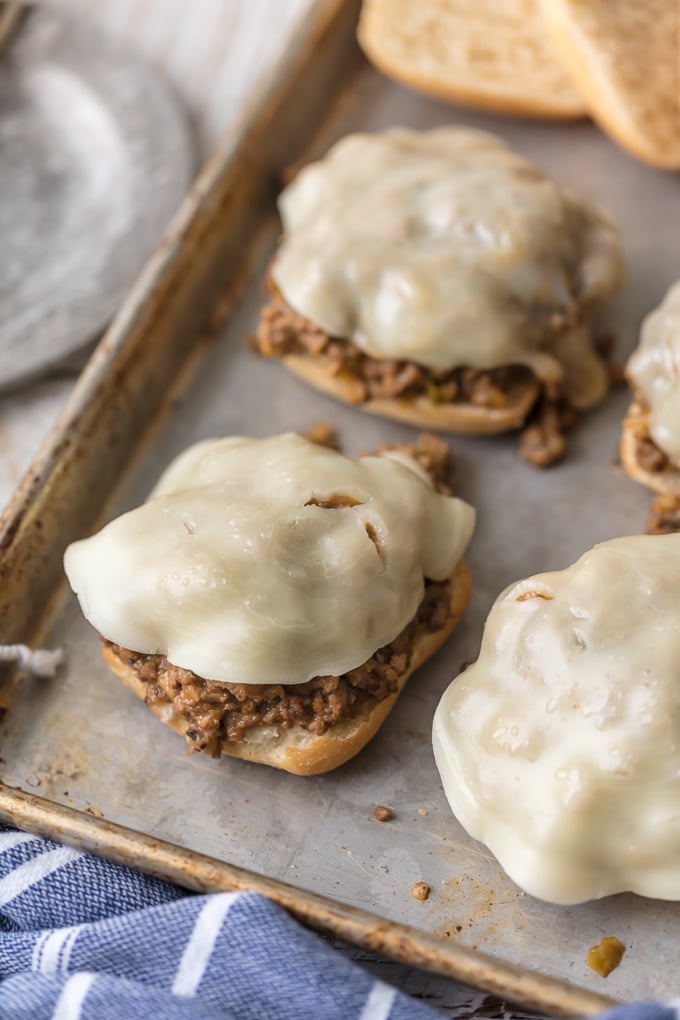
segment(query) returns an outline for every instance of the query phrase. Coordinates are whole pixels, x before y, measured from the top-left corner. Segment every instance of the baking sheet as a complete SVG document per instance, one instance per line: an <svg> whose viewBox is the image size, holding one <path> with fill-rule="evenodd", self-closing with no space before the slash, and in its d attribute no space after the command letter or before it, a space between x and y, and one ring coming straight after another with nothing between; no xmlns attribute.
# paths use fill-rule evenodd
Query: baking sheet
<svg viewBox="0 0 680 1020"><path fill-rule="evenodd" d="M229 759L218 762L187 754L184 744L109 674L100 659L99 642L69 597L59 606L46 639L67 649L68 664L55 682L28 680L0 730L5 782L299 886L319 892L524 965L622 999L673 996L676 953L680 940L679 907L625 895L578 907L558 908L532 900L510 883L485 848L470 840L453 819L443 796L432 757L429 733L437 698L464 661L476 656L484 617L497 593L510 581L533 572L564 567L596 541L641 530L650 503L647 494L612 468L627 396L622 390L584 420L571 438L568 460L556 469L540 474L518 459L514 437L452 439L457 465L456 491L479 508L479 526L468 556L475 584L471 609L450 642L408 685L392 715L370 746L348 765L327 776L303 779ZM680 239L676 228L679 178L652 171L630 160L588 124L548 126L475 115L417 97L366 71L331 122L328 135L398 124L426 127L457 121L493 130L565 183L605 205L621 225L632 281L610 310L624 355L633 345L641 319L678 274ZM160 434L137 465L112 514L141 502L165 464L184 447L201 438L238 432L260 436L331 420L351 454L415 435L413 430L362 415L312 391L286 374L279 364L259 360L245 349L244 339L254 327L261 298L259 283L279 229L273 217L261 248L252 286ZM605 981L585 966L586 951L604 935L617 935L628 949L620 967ZM420 879L432 885L431 898L423 904L410 898L410 886ZM372 818L374 804L389 804L396 817L383 825Z"/></svg>

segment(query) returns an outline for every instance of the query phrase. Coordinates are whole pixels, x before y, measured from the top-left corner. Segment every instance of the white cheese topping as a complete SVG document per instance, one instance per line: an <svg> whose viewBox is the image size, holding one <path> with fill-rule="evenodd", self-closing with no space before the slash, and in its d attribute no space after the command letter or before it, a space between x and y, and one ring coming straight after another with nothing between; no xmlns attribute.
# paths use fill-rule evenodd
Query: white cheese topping
<svg viewBox="0 0 680 1020"><path fill-rule="evenodd" d="M497 600L486 623L479 659L451 684L438 706L432 731L435 755L450 807L469 834L487 844L511 878L530 894L555 903L570 904L627 890L651 897L680 900L680 535L623 537L596 546L566 570L534 576L509 588Z"/></svg>
<svg viewBox="0 0 680 1020"><path fill-rule="evenodd" d="M247 684L300 683L318 675L340 674L359 665L395 637L414 616L424 593L424 578L446 579L464 553L474 526L474 510L462 501L438 494L413 461L384 457L350 459L291 434L262 440L237 437L199 443L181 454L164 473L146 504L112 521L95 536L72 544L65 553L65 570L87 619L108 639L134 651L165 654L172 663L208 679Z"/></svg>
<svg viewBox="0 0 680 1020"><path fill-rule="evenodd" d="M304 168L282 194L279 202L285 235L271 274L287 303L331 335L349 339L374 358L407 359L438 370L467 366L483 370L510 364L526 364L546 383L563 383L573 405L585 407L597 402L607 390L606 370L592 345L590 319L594 306L606 299L622 282L623 264L617 230L603 213L562 190L527 160L509 150L495 137L466 128L446 127L427 132L394 129L377 135L352 135L337 143L322 160Z"/></svg>
<svg viewBox="0 0 680 1020"><path fill-rule="evenodd" d="M651 415L650 434L657 446L675 461L680 460L680 282L677 282L668 292L659 307L649 314L643 322L639 346L631 356L627 365L627 373L633 385L650 407Z"/></svg>

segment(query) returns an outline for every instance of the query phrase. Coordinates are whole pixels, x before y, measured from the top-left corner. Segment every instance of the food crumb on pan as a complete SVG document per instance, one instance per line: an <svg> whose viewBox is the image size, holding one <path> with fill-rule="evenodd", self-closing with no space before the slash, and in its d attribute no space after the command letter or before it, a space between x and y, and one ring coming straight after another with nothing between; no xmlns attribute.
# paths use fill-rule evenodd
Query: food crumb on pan
<svg viewBox="0 0 680 1020"><path fill-rule="evenodd" d="M615 936L602 937L601 942L588 950L586 961L587 965L601 976L605 978L618 967L626 950L622 942Z"/></svg>
<svg viewBox="0 0 680 1020"><path fill-rule="evenodd" d="M381 822L386 822L392 819L393 813L391 809L383 805L377 805L374 809L374 817Z"/></svg>
<svg viewBox="0 0 680 1020"><path fill-rule="evenodd" d="M304 437L313 443L333 449L339 450L339 443L335 429L328 422L320 422L312 426L304 432Z"/></svg>
<svg viewBox="0 0 680 1020"><path fill-rule="evenodd" d="M430 892L430 886L426 882L418 881L413 884L411 888L411 894L414 899L421 901L425 901L429 898Z"/></svg>
<svg viewBox="0 0 680 1020"><path fill-rule="evenodd" d="M428 813L427 809L423 808L419 808L421 809L418 809L418 813L422 816L426 816Z"/></svg>

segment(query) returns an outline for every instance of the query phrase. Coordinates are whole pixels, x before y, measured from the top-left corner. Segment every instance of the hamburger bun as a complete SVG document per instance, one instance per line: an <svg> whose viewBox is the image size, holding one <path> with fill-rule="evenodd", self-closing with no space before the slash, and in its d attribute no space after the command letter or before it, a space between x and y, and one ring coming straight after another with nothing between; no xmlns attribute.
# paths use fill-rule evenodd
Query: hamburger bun
<svg viewBox="0 0 680 1020"><path fill-rule="evenodd" d="M669 0L541 0L545 21L555 49L578 89L583 95L593 118L624 148L643 161L662 169L680 169L680 97L678 51L678 7Z"/></svg>
<svg viewBox="0 0 680 1020"><path fill-rule="evenodd" d="M540 395L542 387L537 378L531 377L518 382L507 394L507 406L500 408L485 407L467 403L437 403L425 395L409 399L401 398L389 398L360 400L361 409L369 413L403 422L422 428L465 434L486 435L497 434L522 427ZM282 361L291 372L319 390L348 404L357 405L357 382L341 373L333 373L323 360L309 355L293 354L284 356Z"/></svg>
<svg viewBox="0 0 680 1020"><path fill-rule="evenodd" d="M359 42L369 59L384 73L414 88L446 100L484 109L532 117L566 119L585 116L588 112L580 92L563 68L544 29L537 0L427 0L412 4L405 0L365 0L358 31Z"/></svg>

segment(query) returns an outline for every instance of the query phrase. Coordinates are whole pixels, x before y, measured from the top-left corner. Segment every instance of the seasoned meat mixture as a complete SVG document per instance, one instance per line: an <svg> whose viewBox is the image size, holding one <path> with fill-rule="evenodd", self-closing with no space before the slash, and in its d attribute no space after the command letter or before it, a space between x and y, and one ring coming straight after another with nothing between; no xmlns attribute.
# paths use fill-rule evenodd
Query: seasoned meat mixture
<svg viewBox="0 0 680 1020"><path fill-rule="evenodd" d="M502 409L508 404L508 393L518 385L533 378L530 369L524 366L505 366L483 371L470 368L435 370L412 362L373 358L360 350L348 340L330 337L312 322L290 308L271 283L272 296L270 302L263 310L258 330L251 342L254 350L266 357L283 357L288 354L311 355L325 359L330 371L351 380L356 390L356 403L379 398L412 398L425 395L434 403L461 403L492 409ZM544 391L527 421L520 443L520 454L537 468L549 466L562 458L566 445L564 433L573 423L574 415L558 394Z"/></svg>
<svg viewBox="0 0 680 1020"><path fill-rule="evenodd" d="M363 386L358 391L357 404L367 399L427 396L435 403L467 403L490 408L504 408L507 403L506 391L509 386L532 376L531 370L523 366L506 366L487 371L465 368L435 370L411 362L386 359L375 359L363 352L348 340L330 337L312 322L291 309L275 289L270 302L263 310L258 330L253 340L254 349L266 357L280 357L294 353L324 356L334 374L350 375Z"/></svg>
<svg viewBox="0 0 680 1020"><path fill-rule="evenodd" d="M437 491L446 495L451 495L451 488L447 483L452 473L453 461L450 448L445 440L438 436L430 433L420 433L415 444L384 444L380 446L377 452L381 454L391 451L395 451L411 457L430 475Z"/></svg>
<svg viewBox="0 0 680 1020"><path fill-rule="evenodd" d="M366 706L382 701L397 690L399 679L408 669L414 645L420 635L442 629L450 615L450 582L426 582L425 594L416 616L395 640L377 651L364 664L340 676L321 676L302 684L257 686L206 680L189 671L172 665L165 656L140 653L104 641L123 662L128 664L146 686L145 702L150 705L171 703L175 716L188 719L187 740L190 747L220 757L222 740L241 741L250 727L261 725L289 727L299 725L316 735L321 735L338 722L356 715Z"/></svg>
<svg viewBox="0 0 680 1020"><path fill-rule="evenodd" d="M670 493L657 495L652 504L651 515L647 522L646 530L648 534L672 534L680 531L680 499ZM651 437L644 432L640 432L635 438L636 445L635 454L638 463L643 470L653 474L661 474L673 469L672 462L666 453L659 448Z"/></svg>
<svg viewBox="0 0 680 1020"><path fill-rule="evenodd" d="M641 468L646 471L654 473L663 471L669 464L669 458L656 444L649 436L640 436L637 438L636 451L636 458Z"/></svg>

